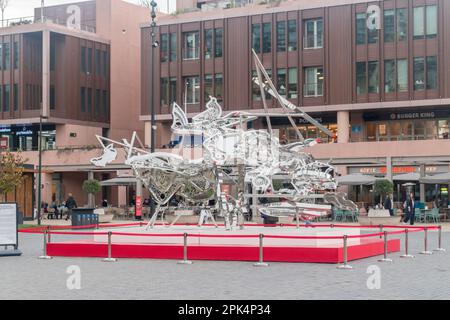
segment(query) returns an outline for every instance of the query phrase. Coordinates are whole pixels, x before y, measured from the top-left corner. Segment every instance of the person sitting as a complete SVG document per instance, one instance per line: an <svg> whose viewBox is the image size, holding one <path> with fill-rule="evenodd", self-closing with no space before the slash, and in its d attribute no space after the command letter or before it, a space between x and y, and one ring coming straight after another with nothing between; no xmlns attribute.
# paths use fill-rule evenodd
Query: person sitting
<svg viewBox="0 0 450 320"><path fill-rule="evenodd" d="M108 202L105 198L102 202L102 206L103 208L107 208L108 206Z"/></svg>

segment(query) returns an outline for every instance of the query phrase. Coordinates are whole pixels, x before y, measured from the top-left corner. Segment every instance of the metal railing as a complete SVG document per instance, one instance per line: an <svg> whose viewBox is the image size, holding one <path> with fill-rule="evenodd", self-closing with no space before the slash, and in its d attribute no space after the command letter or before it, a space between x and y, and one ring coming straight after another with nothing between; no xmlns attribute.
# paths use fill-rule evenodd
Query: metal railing
<svg viewBox="0 0 450 320"><path fill-rule="evenodd" d="M9 19L0 20L0 26L4 28L7 27L12 27L22 25L28 25L37 23L41 23L41 17L27 16L25 17L21 17ZM95 33L96 31L96 27L91 25L96 25L96 20L83 20L84 24L78 25L75 29L88 32ZM56 18L48 17L44 18L44 22L52 23L57 25L69 27L67 24L67 20Z"/></svg>

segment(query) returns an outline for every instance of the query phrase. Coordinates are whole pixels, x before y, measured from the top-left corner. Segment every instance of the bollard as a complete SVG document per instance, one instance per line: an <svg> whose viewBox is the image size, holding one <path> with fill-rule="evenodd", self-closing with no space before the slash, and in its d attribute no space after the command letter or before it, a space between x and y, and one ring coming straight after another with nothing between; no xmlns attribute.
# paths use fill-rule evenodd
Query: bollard
<svg viewBox="0 0 450 320"><path fill-rule="evenodd" d="M377 261L382 262L392 262L392 259L387 258L388 250L388 232L386 231L384 231L384 255L383 259L380 259Z"/></svg>
<svg viewBox="0 0 450 320"><path fill-rule="evenodd" d="M43 234L44 235L43 240L43 255L39 256L38 259L44 259L48 260L53 258L49 256L47 254L47 242L49 238L49 234L48 229L46 229Z"/></svg>
<svg viewBox="0 0 450 320"><path fill-rule="evenodd" d="M442 245L442 227L440 224L438 227L438 248L434 249L434 251L440 252L444 252L447 250L443 248L442 249L441 243Z"/></svg>
<svg viewBox="0 0 450 320"><path fill-rule="evenodd" d="M432 253L431 251L428 251L428 239L427 235L428 233L428 229L426 226L424 229L424 251L420 252L420 254L429 255L433 254Z"/></svg>
<svg viewBox="0 0 450 320"><path fill-rule="evenodd" d="M402 258L415 258L415 256L410 254L409 253L409 234L408 236L409 230L407 229L405 229L405 254L400 256Z"/></svg>
<svg viewBox="0 0 450 320"><path fill-rule="evenodd" d="M188 265L192 264L192 261L189 261L187 255L188 238L188 234L186 233L184 233L183 238L184 238L183 253L183 260L179 261L178 264L188 264Z"/></svg>
<svg viewBox="0 0 450 320"><path fill-rule="evenodd" d="M110 230L108 233L108 257L103 259L102 261L105 262L115 262L118 260L114 258L112 258L112 233Z"/></svg>
<svg viewBox="0 0 450 320"><path fill-rule="evenodd" d="M339 269L352 269L352 265L351 267L348 263L348 247L347 242L348 236L344 234L343 239L344 250L343 257L343 264L342 264L336 267Z"/></svg>
<svg viewBox="0 0 450 320"><path fill-rule="evenodd" d="M261 234L259 236L259 261L252 266L259 267L266 267L270 264L263 262L263 240L264 236L265 235Z"/></svg>

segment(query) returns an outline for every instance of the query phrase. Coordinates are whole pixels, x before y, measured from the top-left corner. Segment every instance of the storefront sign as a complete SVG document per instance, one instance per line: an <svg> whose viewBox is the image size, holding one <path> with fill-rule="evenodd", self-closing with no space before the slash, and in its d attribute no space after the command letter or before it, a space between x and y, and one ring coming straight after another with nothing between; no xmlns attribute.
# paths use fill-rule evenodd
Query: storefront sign
<svg viewBox="0 0 450 320"><path fill-rule="evenodd" d="M8 149L8 145L9 139L5 137L0 137L0 149Z"/></svg>
<svg viewBox="0 0 450 320"><path fill-rule="evenodd" d="M364 174L383 175L387 175L387 167L383 166L381 167L357 167L349 168L349 174L358 173ZM420 166L398 166L392 168L392 174L400 174L420 172ZM448 166L425 166L425 173L448 173Z"/></svg>
<svg viewBox="0 0 450 320"><path fill-rule="evenodd" d="M450 118L450 110L437 110L423 111L417 112L419 111L407 112L384 112L380 113L370 112L364 113L363 117L365 121L376 121L393 120L391 121L399 120L403 120L426 119L431 119Z"/></svg>
<svg viewBox="0 0 450 320"><path fill-rule="evenodd" d="M11 133L11 129L10 127L2 126L0 128L0 133Z"/></svg>
<svg viewBox="0 0 450 320"><path fill-rule="evenodd" d="M0 246L7 245L17 245L17 204L13 203L0 203Z"/></svg>

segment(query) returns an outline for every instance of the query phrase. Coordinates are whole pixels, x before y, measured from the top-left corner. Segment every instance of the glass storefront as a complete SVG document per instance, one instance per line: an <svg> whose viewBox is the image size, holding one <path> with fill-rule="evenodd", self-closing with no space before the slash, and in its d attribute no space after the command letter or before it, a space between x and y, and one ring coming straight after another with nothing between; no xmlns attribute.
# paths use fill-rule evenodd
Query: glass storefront
<svg viewBox="0 0 450 320"><path fill-rule="evenodd" d="M332 137L330 137L322 131L315 126L311 125L299 125L298 128L301 133L305 139L315 139L319 138L322 143L332 143ZM288 143L291 143L299 141L295 128L287 128L287 134L286 136ZM335 133L337 132L337 124L322 124L332 132Z"/></svg>
<svg viewBox="0 0 450 320"><path fill-rule="evenodd" d="M0 127L0 137L8 139L8 145L10 150L13 151L21 150L24 151L35 151L39 149L39 125L35 124L31 125L27 124L28 125L18 125L4 126ZM51 150L55 149L56 135L56 130L55 125L51 125L45 124L42 131L42 150Z"/></svg>

